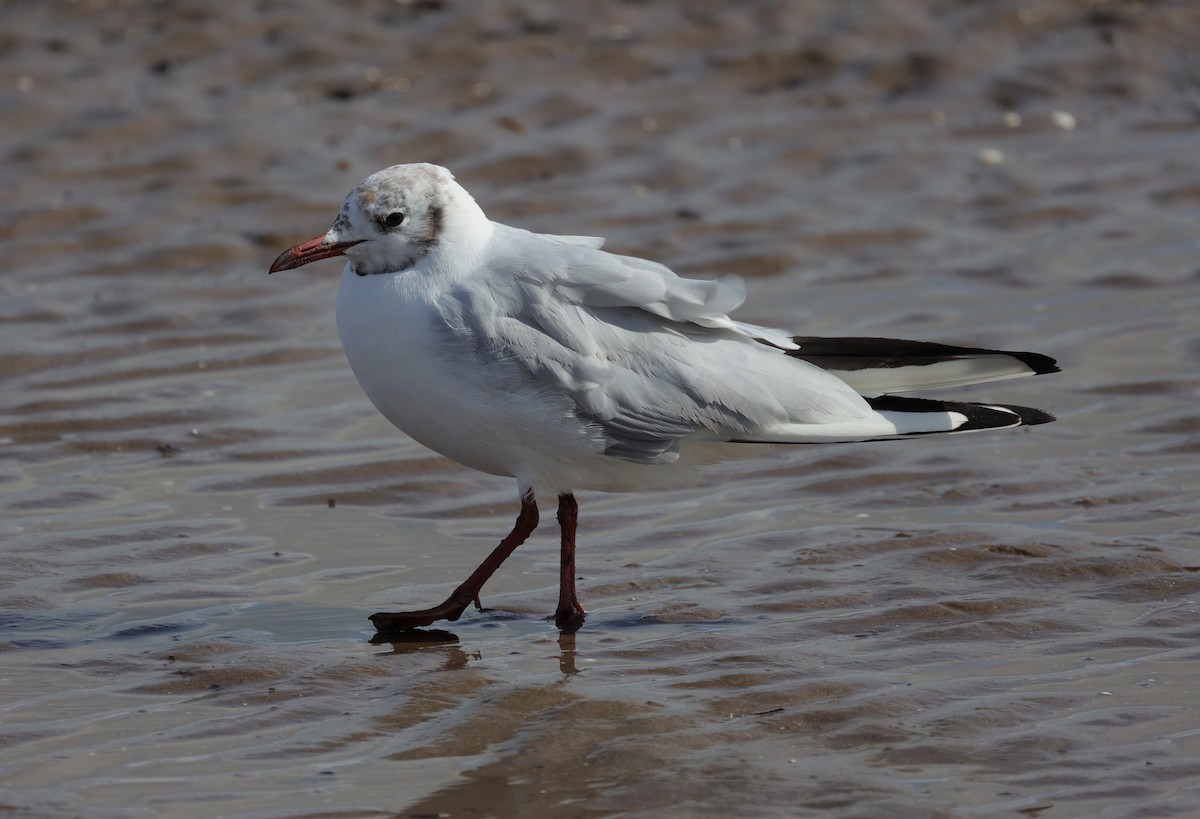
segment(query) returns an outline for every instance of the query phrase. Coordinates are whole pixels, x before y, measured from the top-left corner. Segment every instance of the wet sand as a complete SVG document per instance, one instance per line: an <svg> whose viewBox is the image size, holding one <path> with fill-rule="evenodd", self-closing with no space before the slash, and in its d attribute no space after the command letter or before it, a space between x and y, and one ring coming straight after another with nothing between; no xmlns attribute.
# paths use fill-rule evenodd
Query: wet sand
<svg viewBox="0 0 1200 819"><path fill-rule="evenodd" d="M1198 218L1200 214L1199 8L1189 3L988 2L616 4L366 2L349 11L314 2L148 4L118 1L0 5L0 247L0 812L17 816L1179 816L1193 809L1200 776L1200 562ZM402 160L446 163L494 218L539 231L608 236L610 248L662 260L688 276L739 272L751 281L743 318L815 335L886 335L1037 350L1060 358L1063 374L960 391L965 397L1046 407L1061 420L1035 429L898 444L778 451L712 469L695 490L581 497L580 591L591 618L578 636L558 637L551 623L558 571L553 526L536 533L484 590L489 607L416 642L371 644L368 613L436 603L490 550L516 513L515 484L458 468L397 434L362 397L340 353L332 313L340 266L332 262L266 277L278 251L327 227L347 190L373 170Z"/></svg>

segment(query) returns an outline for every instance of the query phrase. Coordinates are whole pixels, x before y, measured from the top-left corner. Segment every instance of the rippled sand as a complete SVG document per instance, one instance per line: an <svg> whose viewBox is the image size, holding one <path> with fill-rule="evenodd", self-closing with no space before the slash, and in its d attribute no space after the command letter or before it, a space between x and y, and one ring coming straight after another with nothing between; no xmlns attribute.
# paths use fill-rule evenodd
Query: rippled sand
<svg viewBox="0 0 1200 819"><path fill-rule="evenodd" d="M1174 816L1193 809L1200 774L1200 596L1199 355L1200 7L1170 2L619 3L311 2L85 2L0 4L0 244L0 812L20 816L968 816ZM581 496L580 591L591 618L577 637L559 637L549 622L558 577L553 526L534 535L484 590L489 610L409 643L370 643L369 612L436 603L490 550L516 513L515 484L459 469L395 433L365 401L342 359L333 322L336 262L266 277L276 253L327 226L347 189L375 169L402 160L447 163L493 217L539 231L608 235L611 248L661 259L689 276L739 272L752 280L745 318L814 334L876 334L1034 349L1060 358L1062 375L974 388L968 397L1046 407L1061 421L1031 430L897 444L780 451L713 469L694 491Z"/></svg>

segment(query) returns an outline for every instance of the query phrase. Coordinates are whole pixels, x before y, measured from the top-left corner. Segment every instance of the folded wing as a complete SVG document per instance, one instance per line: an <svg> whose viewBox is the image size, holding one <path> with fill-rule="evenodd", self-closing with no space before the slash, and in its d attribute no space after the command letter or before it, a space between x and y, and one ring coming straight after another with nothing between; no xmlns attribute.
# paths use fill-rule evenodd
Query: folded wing
<svg viewBox="0 0 1200 819"><path fill-rule="evenodd" d="M864 337L833 339L797 337L729 319L727 313L742 303L745 289L738 277L709 281L682 279L660 263L598 251L594 243L547 237L536 269L505 263L496 264L496 286L463 297L488 299L489 309L464 309L464 313L490 317L479 335L549 389L570 394L581 422L597 430L605 454L641 463L673 462L685 438L751 443L810 443L883 439L935 433L960 432L1046 422L1052 416L1026 408L897 397L890 393L982 382L1057 371L1054 361L1038 354ZM529 233L521 241L527 254Z"/></svg>

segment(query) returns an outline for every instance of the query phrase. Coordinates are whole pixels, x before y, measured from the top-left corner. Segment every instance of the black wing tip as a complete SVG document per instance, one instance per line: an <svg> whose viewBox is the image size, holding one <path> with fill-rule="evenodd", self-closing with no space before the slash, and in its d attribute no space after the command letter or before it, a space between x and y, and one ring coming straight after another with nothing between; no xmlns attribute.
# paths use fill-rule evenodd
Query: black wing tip
<svg viewBox="0 0 1200 819"><path fill-rule="evenodd" d="M1022 426L1034 426L1053 422L1057 420L1056 416L1049 412L1035 408L1026 407L1014 405L994 405L1015 413L1020 417Z"/></svg>
<svg viewBox="0 0 1200 819"><path fill-rule="evenodd" d="M1043 354L1031 352L1023 352L1008 352L1006 353L1018 359L1032 370L1034 375L1050 374L1062 371L1054 358Z"/></svg>
<svg viewBox="0 0 1200 819"><path fill-rule="evenodd" d="M1062 371L1054 358L1040 353L951 345L938 342L914 341L884 337L819 337L795 336L792 340L800 349L787 352L790 356L807 360L819 366L854 369L892 367L903 365L930 365L971 356L994 355L1011 357L1021 362L1036 375L1055 373Z"/></svg>
<svg viewBox="0 0 1200 819"><path fill-rule="evenodd" d="M1057 419L1053 414L1039 409L1015 405L960 402L901 396L884 395L866 398L871 407L876 410L922 413L927 412L955 412L967 418L964 423L949 432L965 432L1038 425L1052 422ZM925 432L914 432L913 435L930 434Z"/></svg>

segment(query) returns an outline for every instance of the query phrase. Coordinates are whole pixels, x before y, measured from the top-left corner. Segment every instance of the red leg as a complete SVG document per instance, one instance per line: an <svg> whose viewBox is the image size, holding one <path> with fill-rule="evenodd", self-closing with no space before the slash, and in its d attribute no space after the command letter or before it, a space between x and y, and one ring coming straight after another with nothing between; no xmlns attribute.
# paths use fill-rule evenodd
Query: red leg
<svg viewBox="0 0 1200 819"><path fill-rule="evenodd" d="M576 562L575 557L576 546L575 542L578 516L578 504L571 493L559 494L559 500L557 516L561 531L560 586L559 598L555 618L556 626L564 632L573 633L582 626L586 617L586 613L577 596L575 585Z"/></svg>
<svg viewBox="0 0 1200 819"><path fill-rule="evenodd" d="M439 620L456 621L472 602L480 609L479 594L484 584L517 547L521 545L537 526L539 517L533 492L529 492L522 496L520 512L512 530L474 572L439 606L423 610L391 613L383 612L374 614L369 618L379 632L390 632L413 629L429 625Z"/></svg>

